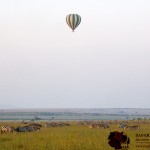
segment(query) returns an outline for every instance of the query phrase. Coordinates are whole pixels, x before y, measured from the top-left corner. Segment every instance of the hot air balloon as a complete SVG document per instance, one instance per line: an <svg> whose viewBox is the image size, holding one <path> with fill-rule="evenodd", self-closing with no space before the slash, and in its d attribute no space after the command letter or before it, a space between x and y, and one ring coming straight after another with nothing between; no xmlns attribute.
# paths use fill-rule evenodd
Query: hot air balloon
<svg viewBox="0 0 150 150"><path fill-rule="evenodd" d="M77 14L70 14L66 16L66 21L68 25L72 30L74 33L75 27L76 29L79 24L80 24L81 20L81 17Z"/></svg>

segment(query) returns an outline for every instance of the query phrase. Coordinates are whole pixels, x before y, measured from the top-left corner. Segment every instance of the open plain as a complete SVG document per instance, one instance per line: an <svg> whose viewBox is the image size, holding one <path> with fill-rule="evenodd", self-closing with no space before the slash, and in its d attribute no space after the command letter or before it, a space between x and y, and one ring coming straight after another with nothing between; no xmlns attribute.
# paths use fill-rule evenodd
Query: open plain
<svg viewBox="0 0 150 150"><path fill-rule="evenodd" d="M138 150L145 150L150 149L149 145L150 136L149 138L150 128L150 121L148 120L134 121L136 120L128 121L119 121L115 120L113 121L82 121L60 122L34 122L34 124L39 124L43 126L38 130L34 131L18 132L17 131L11 132L2 132L0 135L0 149L3 150L111 150L115 149L108 144L108 138L111 132L117 131L126 133L125 134L129 137L130 141L127 148L123 149ZM20 127L27 126L31 124L30 122L1 122L0 125L1 127L4 126L14 127L15 129L19 126ZM118 125L125 124L129 126L140 126L140 128L136 128L128 129L122 128ZM148 137L140 137L146 135ZM143 141L142 140L146 139L148 141ZM107 124L107 127L103 126ZM142 141L143 143L139 144ZM93 127L92 129L91 124Z"/></svg>

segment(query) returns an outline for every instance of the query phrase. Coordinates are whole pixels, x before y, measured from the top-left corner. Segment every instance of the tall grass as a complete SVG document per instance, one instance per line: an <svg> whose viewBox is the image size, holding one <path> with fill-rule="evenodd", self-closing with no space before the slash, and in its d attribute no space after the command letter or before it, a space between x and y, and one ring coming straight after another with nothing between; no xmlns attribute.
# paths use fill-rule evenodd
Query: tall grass
<svg viewBox="0 0 150 150"><path fill-rule="evenodd" d="M111 125L111 129L102 129L104 128L96 129L91 129L87 126L81 126L71 125L73 126L65 127L51 127L47 128L41 127L41 131L21 133L8 133L0 134L0 150L114 150L108 144L108 138L110 131L116 131L114 130L122 131L122 129L120 129L115 125ZM125 131L130 138L131 142L129 146L130 146L130 150L136 150L135 148L135 137L136 133L147 133L149 130L149 125L142 125L141 129L140 130L130 131L132 130ZM6 123L13 126L17 126L19 124L10 123ZM141 148L140 149L136 149L139 150L146 150Z"/></svg>

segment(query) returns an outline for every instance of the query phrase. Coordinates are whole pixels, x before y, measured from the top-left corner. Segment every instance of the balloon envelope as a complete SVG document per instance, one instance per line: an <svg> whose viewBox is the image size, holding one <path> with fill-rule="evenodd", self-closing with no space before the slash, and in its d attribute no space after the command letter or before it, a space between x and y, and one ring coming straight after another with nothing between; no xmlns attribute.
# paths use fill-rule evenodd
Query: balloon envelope
<svg viewBox="0 0 150 150"><path fill-rule="evenodd" d="M76 14L70 14L66 16L66 21L69 27L70 27L74 32L75 28L77 28L77 27L80 23L81 21L81 19L80 15Z"/></svg>

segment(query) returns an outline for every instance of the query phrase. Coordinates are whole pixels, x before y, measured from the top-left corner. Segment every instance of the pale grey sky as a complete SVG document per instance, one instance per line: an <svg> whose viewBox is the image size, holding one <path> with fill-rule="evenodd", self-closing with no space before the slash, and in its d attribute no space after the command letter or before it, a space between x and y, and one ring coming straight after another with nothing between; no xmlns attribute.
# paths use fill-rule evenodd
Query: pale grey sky
<svg viewBox="0 0 150 150"><path fill-rule="evenodd" d="M120 107L131 108L135 107L142 108L150 108L150 0L70 0L4 0L0 2L0 108L16 108L69 108L83 108L103 108ZM65 16L71 13L75 13L80 15L82 19L81 23L74 33L71 30L66 23Z"/></svg>

